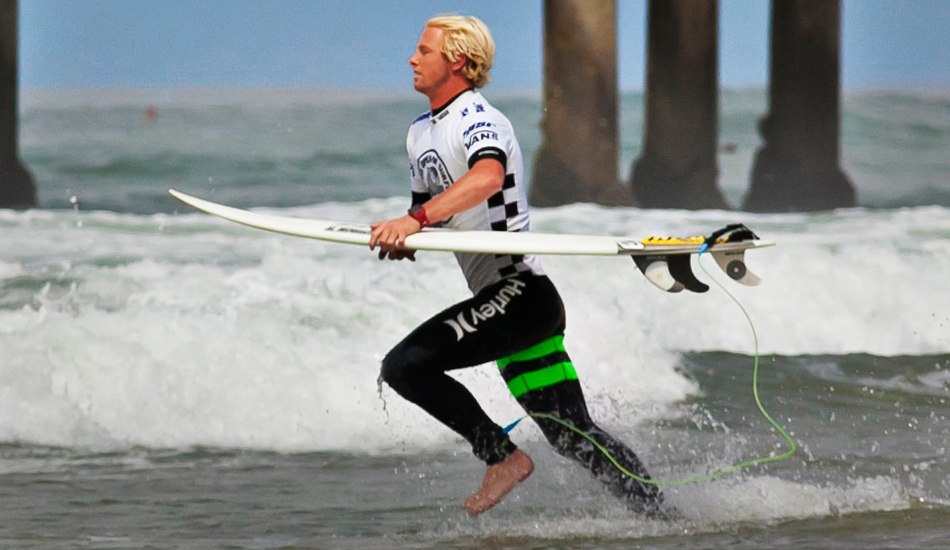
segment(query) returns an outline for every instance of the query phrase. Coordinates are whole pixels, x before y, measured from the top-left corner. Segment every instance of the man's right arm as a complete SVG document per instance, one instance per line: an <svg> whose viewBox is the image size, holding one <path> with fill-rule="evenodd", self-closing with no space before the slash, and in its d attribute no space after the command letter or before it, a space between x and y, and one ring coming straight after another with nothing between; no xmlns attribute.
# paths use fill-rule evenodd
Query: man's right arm
<svg viewBox="0 0 950 550"><path fill-rule="evenodd" d="M414 164L410 152L409 166L410 170L411 192L411 207L424 204L431 199L431 194L427 191L424 183ZM388 259L393 260L399 260L408 259L415 262L415 250L400 248L391 249L387 250L381 247L378 256L380 260ZM378 222L370 227L375 231L376 227L385 222ZM374 245L369 248L373 249Z"/></svg>

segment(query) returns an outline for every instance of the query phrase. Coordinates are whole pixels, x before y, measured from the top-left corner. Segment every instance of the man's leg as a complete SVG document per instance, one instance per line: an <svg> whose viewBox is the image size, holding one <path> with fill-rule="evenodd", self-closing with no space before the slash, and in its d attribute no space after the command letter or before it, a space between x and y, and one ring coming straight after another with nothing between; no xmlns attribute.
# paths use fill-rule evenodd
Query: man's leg
<svg viewBox="0 0 950 550"><path fill-rule="evenodd" d="M499 362L502 374L519 403L529 414L542 413L556 418L589 436L607 451L623 468L641 478L650 479L646 469L633 451L596 425L589 415L581 387L569 357L564 349L561 336L557 336ZM548 440L560 454L578 461L585 467L615 495L620 498L633 510L651 515L655 513L663 498L656 485L644 483L626 475L617 468L604 453L578 432L553 419L533 417Z"/></svg>
<svg viewBox="0 0 950 550"><path fill-rule="evenodd" d="M484 461L488 467L482 486L465 504L465 508L473 515L483 512L495 504L518 483L529 476L534 466L528 457L519 451L500 427L486 415L470 392L461 384L447 375L446 371L482 364L512 353L544 338L552 329L534 321L539 314L545 319L556 319L563 314L559 301L552 304L547 290L553 287L546 277L526 276L501 281L472 298L445 310L420 326L395 347L383 361L381 376L400 396L416 404L467 440L472 446L474 454Z"/></svg>
<svg viewBox="0 0 950 550"><path fill-rule="evenodd" d="M475 455L490 466L501 462L517 449L500 427L488 417L470 391L459 382L431 364L438 361L438 356L430 350L417 347L407 338L389 353L383 363L381 374L384 381L402 397L418 406L468 441ZM425 334L417 331L412 334L418 336Z"/></svg>

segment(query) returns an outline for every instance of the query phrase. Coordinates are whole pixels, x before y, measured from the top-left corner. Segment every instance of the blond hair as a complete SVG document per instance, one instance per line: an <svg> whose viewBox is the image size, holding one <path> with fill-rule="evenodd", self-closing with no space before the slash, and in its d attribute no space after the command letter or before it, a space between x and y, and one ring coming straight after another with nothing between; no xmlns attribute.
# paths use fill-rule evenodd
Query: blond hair
<svg viewBox="0 0 950 550"><path fill-rule="evenodd" d="M495 44L489 28L479 19L473 16L449 15L440 15L431 18L426 22L426 26L442 29L444 34L441 49L442 54L453 63L459 60L460 56L464 55L466 60L462 70L464 76L477 88L482 88L490 82L491 77L489 72L493 64L495 49Z"/></svg>

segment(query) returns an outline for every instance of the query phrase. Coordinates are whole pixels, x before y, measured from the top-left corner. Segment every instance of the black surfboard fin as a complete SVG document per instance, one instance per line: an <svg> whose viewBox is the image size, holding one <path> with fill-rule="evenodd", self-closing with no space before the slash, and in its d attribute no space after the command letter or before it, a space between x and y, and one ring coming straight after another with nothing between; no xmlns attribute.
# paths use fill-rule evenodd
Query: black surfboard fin
<svg viewBox="0 0 950 550"><path fill-rule="evenodd" d="M709 290L709 286L703 283L696 278L692 271L690 261L690 254L670 255L667 261L669 268L671 274L676 281L680 283L688 290L699 293L705 292Z"/></svg>

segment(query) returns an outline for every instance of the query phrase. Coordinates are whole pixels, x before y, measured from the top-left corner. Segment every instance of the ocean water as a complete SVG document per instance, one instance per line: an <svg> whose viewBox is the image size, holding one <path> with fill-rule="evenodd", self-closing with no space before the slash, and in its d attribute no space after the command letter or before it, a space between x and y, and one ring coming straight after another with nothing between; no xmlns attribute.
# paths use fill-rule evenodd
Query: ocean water
<svg viewBox="0 0 950 550"><path fill-rule="evenodd" d="M861 207L817 214L749 214L736 211L667 211L575 205L533 211L535 231L640 235L696 235L739 220L779 246L749 253L748 266L764 280L760 287L735 286L705 257L703 263L745 307L754 324L761 359L758 391L763 405L800 446L794 457L704 482L663 488L681 518L666 523L633 517L578 466L554 454L530 421L518 425L513 437L536 461L536 473L497 507L477 520L466 517L459 504L478 486L483 470L460 439L376 381L379 363L389 348L430 315L468 294L451 254L421 253L416 263L382 262L361 248L273 235L220 221L178 204L165 193L170 186L221 202L294 216L369 221L400 215L407 204L403 132L425 104L412 95L316 90L99 90L78 92L23 92L21 154L37 179L42 209L0 213L0 548L845 548L945 548L950 515L950 172L950 98L931 91L850 94L844 101L842 161L858 190ZM566 341L594 415L603 426L632 445L658 480L700 476L751 458L782 454L787 444L758 412L752 392L753 332L739 308L718 287L705 294L666 294L652 287L626 258L545 257L542 262L564 297L569 317ZM755 122L767 105L762 91L726 91L722 97L721 141L736 145L721 155L721 185L731 204L740 204L756 145ZM507 424L522 415L491 364L458 373L498 424ZM528 159L539 144L537 92L500 93L496 103L511 115ZM617 173L625 176L640 146L642 96L623 97L623 157ZM144 121L144 106L156 105L158 120Z"/></svg>

